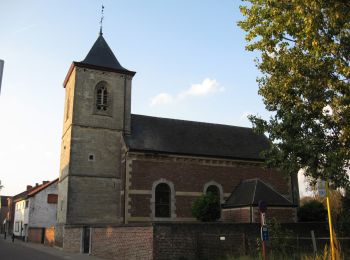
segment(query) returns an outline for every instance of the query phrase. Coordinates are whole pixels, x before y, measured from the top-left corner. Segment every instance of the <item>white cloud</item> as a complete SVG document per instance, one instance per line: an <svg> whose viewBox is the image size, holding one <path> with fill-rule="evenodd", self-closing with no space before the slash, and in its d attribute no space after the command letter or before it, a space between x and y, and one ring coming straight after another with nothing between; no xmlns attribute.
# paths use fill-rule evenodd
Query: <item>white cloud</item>
<svg viewBox="0 0 350 260"><path fill-rule="evenodd" d="M152 98L151 102L151 106L166 105L173 103L174 99L170 94L166 93L161 93Z"/></svg>
<svg viewBox="0 0 350 260"><path fill-rule="evenodd" d="M196 84L192 84L188 89L181 92L175 95L172 95L168 93L161 93L157 95L151 99L151 106L168 105L178 101L181 100L185 99L189 97L194 97L205 96L216 93L221 92L225 90L215 79L206 78L201 82L203 83Z"/></svg>

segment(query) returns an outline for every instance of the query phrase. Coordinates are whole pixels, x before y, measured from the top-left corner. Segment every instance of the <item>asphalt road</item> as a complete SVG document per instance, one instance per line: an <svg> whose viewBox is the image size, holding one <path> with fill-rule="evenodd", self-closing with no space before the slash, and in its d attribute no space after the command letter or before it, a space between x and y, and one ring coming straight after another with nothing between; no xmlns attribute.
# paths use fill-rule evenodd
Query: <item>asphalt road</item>
<svg viewBox="0 0 350 260"><path fill-rule="evenodd" d="M57 256L40 251L34 249L29 247L24 246L21 241L16 241L13 243L9 241L11 239L4 240L1 236L0 241L0 259L3 260L55 260L59 260L66 259Z"/></svg>
<svg viewBox="0 0 350 260"><path fill-rule="evenodd" d="M14 243L11 242L11 238L3 239L3 236L0 236L0 260L60 260L64 259L66 260L70 259L75 260L102 260L96 257L85 254L76 254L68 253L56 248L44 246L40 244L26 243L15 239Z"/></svg>

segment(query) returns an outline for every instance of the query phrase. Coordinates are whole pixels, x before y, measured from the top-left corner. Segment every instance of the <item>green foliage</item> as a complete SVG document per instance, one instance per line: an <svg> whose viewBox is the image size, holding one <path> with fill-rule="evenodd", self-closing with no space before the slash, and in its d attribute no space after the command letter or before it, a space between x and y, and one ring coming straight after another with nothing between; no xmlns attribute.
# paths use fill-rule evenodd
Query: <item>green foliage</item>
<svg viewBox="0 0 350 260"><path fill-rule="evenodd" d="M211 193L209 193L203 195L195 200L192 205L192 215L196 218L201 221L215 221L219 219L220 217L220 204L219 197Z"/></svg>
<svg viewBox="0 0 350 260"><path fill-rule="evenodd" d="M269 244L268 248L271 253L272 251L275 256L280 256L279 260L280 259L286 259L283 257L287 256L290 257L291 252L293 251L294 245L293 243L295 236L293 232L289 230L283 229L282 228L279 222L274 218L273 218L268 221L269 233Z"/></svg>
<svg viewBox="0 0 350 260"><path fill-rule="evenodd" d="M320 201L314 200L312 200L307 202L298 209L298 217L299 221L304 222L311 222L326 221L327 215L327 211L324 206Z"/></svg>
<svg viewBox="0 0 350 260"><path fill-rule="evenodd" d="M268 166L280 168L289 174L298 172L301 168L305 170L305 175L314 180L319 179L328 180L337 187L349 187L349 180L345 170L349 168L350 156L350 14L350 1L338 0L297 0L291 1L269 0L243 0L249 4L241 7L241 12L246 19L238 23L241 28L246 31L247 51L257 51L261 56L257 61L257 66L262 73L262 77L257 80L259 84L259 93L262 97L266 108L272 115L268 121L256 116L250 116L253 126L258 132L267 134L272 144L269 150L264 153Z"/></svg>

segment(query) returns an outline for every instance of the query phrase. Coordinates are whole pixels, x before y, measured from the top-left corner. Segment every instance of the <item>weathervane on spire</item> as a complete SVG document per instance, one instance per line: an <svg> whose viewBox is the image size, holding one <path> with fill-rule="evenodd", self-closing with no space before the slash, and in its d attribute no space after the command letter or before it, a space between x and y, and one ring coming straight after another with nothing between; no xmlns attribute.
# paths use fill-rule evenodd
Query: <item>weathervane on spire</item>
<svg viewBox="0 0 350 260"><path fill-rule="evenodd" d="M103 26L104 12L104 7L102 3L101 13L100 26L100 33L101 37L103 34L102 30Z"/></svg>

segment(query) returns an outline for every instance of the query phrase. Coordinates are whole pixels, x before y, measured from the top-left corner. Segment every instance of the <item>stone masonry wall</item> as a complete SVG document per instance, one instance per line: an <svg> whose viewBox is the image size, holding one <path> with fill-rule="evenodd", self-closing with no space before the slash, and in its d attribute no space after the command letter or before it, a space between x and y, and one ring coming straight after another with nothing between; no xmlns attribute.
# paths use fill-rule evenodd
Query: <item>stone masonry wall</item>
<svg viewBox="0 0 350 260"><path fill-rule="evenodd" d="M139 260L137 259L149 260L153 259L153 226L135 227L125 226L127 227L110 227L92 228L91 246L91 253L92 255L108 259L115 259L122 260L126 259L131 260Z"/></svg>
<svg viewBox="0 0 350 260"><path fill-rule="evenodd" d="M68 252L75 253L79 253L81 252L82 228L79 227L75 228L69 228L65 227L63 231L64 232L63 241L63 249Z"/></svg>

